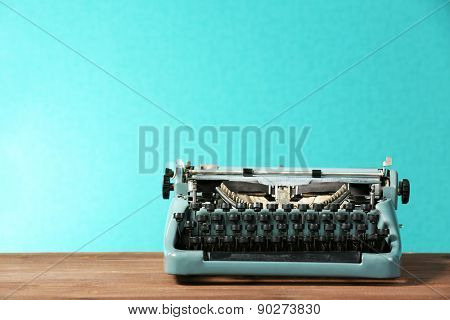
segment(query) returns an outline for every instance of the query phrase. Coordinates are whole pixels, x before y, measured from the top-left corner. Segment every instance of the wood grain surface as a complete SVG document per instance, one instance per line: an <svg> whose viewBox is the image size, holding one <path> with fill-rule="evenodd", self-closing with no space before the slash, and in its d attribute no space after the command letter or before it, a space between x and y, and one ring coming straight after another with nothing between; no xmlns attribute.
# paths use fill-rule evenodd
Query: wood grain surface
<svg viewBox="0 0 450 320"><path fill-rule="evenodd" d="M43 253L41 254L0 254L0 297L4 299L447 299L450 295L450 254L405 254L402 259L403 272L399 279L389 280L319 278L286 277L205 277L179 278L165 274L163 270L163 257L161 253L78 253L69 255L64 253Z"/></svg>

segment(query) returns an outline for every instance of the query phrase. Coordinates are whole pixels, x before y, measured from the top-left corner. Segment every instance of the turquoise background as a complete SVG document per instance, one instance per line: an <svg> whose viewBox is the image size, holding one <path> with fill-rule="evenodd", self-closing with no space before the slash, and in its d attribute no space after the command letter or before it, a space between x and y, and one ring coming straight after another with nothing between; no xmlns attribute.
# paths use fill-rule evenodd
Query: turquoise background
<svg viewBox="0 0 450 320"><path fill-rule="evenodd" d="M7 4L197 130L203 125L261 125L285 107L298 100L445 2L441 0L366 1L21 1L6 0ZM159 194L163 162L156 174L138 174L139 125L177 127L178 123L0 3L0 252L75 250ZM408 177L412 185L411 203L398 210L405 251L424 252L450 251L448 203L450 172L449 158L450 76L450 9L448 5L434 15L272 123L279 126L312 127L303 150L308 165L327 167L378 167L386 155L391 155L401 177ZM164 225L169 202L158 199L81 249L85 251L161 251ZM224 145L216 148L220 159L224 157ZM273 148L278 155L286 151L281 148ZM240 165L237 154L233 164Z"/></svg>

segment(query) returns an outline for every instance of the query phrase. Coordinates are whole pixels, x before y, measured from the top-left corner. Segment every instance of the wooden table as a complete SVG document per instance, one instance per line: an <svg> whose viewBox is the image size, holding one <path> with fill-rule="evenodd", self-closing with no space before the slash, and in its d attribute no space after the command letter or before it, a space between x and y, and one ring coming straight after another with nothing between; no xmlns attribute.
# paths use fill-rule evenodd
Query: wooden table
<svg viewBox="0 0 450 320"><path fill-rule="evenodd" d="M404 254L401 265L412 274L404 271L401 278L392 280L305 278L253 277L195 277L188 280L174 277L163 273L162 253L78 253L69 255L62 253L47 253L43 254L0 254L0 297L11 299L444 299L450 296L450 254Z"/></svg>

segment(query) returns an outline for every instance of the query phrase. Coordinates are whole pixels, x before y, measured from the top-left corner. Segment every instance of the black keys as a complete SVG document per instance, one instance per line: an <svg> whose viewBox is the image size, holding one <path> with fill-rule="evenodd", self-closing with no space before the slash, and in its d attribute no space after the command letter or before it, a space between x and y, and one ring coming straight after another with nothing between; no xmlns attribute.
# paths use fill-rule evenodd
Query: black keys
<svg viewBox="0 0 450 320"><path fill-rule="evenodd" d="M352 224L350 223L342 223L341 226L341 230L343 230L345 232L349 232L352 228Z"/></svg>
<svg viewBox="0 0 450 320"><path fill-rule="evenodd" d="M361 210L367 213L371 211L371 204L369 204L365 203L361 205Z"/></svg>
<svg viewBox="0 0 450 320"><path fill-rule="evenodd" d="M269 233L273 230L273 226L270 224L263 224L261 228L262 228L262 229L265 233Z"/></svg>
<svg viewBox="0 0 450 320"><path fill-rule="evenodd" d="M339 223L343 223L347 222L348 218L348 214L344 212L338 212L336 215L336 219Z"/></svg>
<svg viewBox="0 0 450 320"><path fill-rule="evenodd" d="M345 210L348 212L352 212L354 210L355 206L353 203L347 203L345 206Z"/></svg>
<svg viewBox="0 0 450 320"><path fill-rule="evenodd" d="M211 217L211 221L217 223L221 222L223 219L223 215L218 213L214 213L216 214L212 214Z"/></svg>
<svg viewBox="0 0 450 320"><path fill-rule="evenodd" d="M193 249L198 249L201 245L201 238L197 236L191 236L188 241L189 241L190 248L191 247L193 247Z"/></svg>
<svg viewBox="0 0 450 320"><path fill-rule="evenodd" d="M240 215L236 213L230 213L228 216L228 220L233 223L235 223L239 222L240 218Z"/></svg>
<svg viewBox="0 0 450 320"><path fill-rule="evenodd" d="M210 245L214 245L217 241L217 238L214 236L210 236L206 237L206 243Z"/></svg>
<svg viewBox="0 0 450 320"><path fill-rule="evenodd" d="M285 203L283 204L282 205L282 209L287 213L291 212L292 208L293 210L293 205L290 203Z"/></svg>
<svg viewBox="0 0 450 320"><path fill-rule="evenodd" d="M247 208L247 205L244 203L237 203L236 205L236 209L240 212L244 212Z"/></svg>
<svg viewBox="0 0 450 320"><path fill-rule="evenodd" d="M389 234L390 233L388 228L382 228L384 229L379 229L377 233L378 233L379 236L384 238L388 236Z"/></svg>
<svg viewBox="0 0 450 320"><path fill-rule="evenodd" d="M191 203L190 205L190 209L196 212L197 211L199 211L201 207L201 204L199 203Z"/></svg>
<svg viewBox="0 0 450 320"><path fill-rule="evenodd" d="M379 239L378 238L378 227L377 227L379 219L379 214L376 212L372 212L367 214L367 221L369 222L368 229L368 235L369 233L368 239L371 240L372 240L371 245L374 246L375 246L375 240Z"/></svg>
<svg viewBox="0 0 450 320"><path fill-rule="evenodd" d="M235 238L232 236L228 236L228 235L223 237L223 242L225 246L225 248L223 248L227 251L230 251L235 241Z"/></svg>
<svg viewBox="0 0 450 320"><path fill-rule="evenodd" d="M223 202L221 206L221 209L225 212L229 212L231 207L230 204L229 204L225 202Z"/></svg>
<svg viewBox="0 0 450 320"><path fill-rule="evenodd" d="M337 212L339 208L339 205L336 203L331 203L329 206L329 210L332 212Z"/></svg>
<svg viewBox="0 0 450 320"><path fill-rule="evenodd" d="M254 242L258 244L262 244L264 241L265 240L263 236L255 236L253 240Z"/></svg>
<svg viewBox="0 0 450 320"><path fill-rule="evenodd" d="M284 232L283 233L287 231L288 227L288 225L283 223L279 223L278 225L277 223L277 228L280 232Z"/></svg>
<svg viewBox="0 0 450 320"><path fill-rule="evenodd" d="M210 212L214 212L215 208L214 204L210 203L206 203L204 206L207 211Z"/></svg>
<svg viewBox="0 0 450 320"><path fill-rule="evenodd" d="M223 241L224 243L229 244L233 242L234 241L234 237L232 236L224 236Z"/></svg>
<svg viewBox="0 0 450 320"><path fill-rule="evenodd" d="M255 218L256 217L252 214L246 214L243 216L243 220L248 223L252 222Z"/></svg>
<svg viewBox="0 0 450 320"><path fill-rule="evenodd" d="M289 216L291 221L294 222L301 222L302 218L301 220L302 217L301 214L295 213L291 213Z"/></svg>
<svg viewBox="0 0 450 320"><path fill-rule="evenodd" d="M367 225L362 223L359 224L358 223L356 229L358 233L365 233L365 232L367 229Z"/></svg>
<svg viewBox="0 0 450 320"><path fill-rule="evenodd" d="M276 203L268 203L267 205L267 209L271 212L275 212L278 208L278 204Z"/></svg>
<svg viewBox="0 0 450 320"><path fill-rule="evenodd" d="M184 227L185 229L190 230L192 231L196 226L196 222L191 220L189 220L185 222Z"/></svg>
<svg viewBox="0 0 450 320"><path fill-rule="evenodd" d="M283 222L285 219L285 215L283 214L276 214L275 217L275 221L278 222Z"/></svg>
<svg viewBox="0 0 450 320"><path fill-rule="evenodd" d="M217 234L221 234L225 232L225 225L221 224L216 224L214 228Z"/></svg>
<svg viewBox="0 0 450 320"><path fill-rule="evenodd" d="M251 206L251 209L256 212L260 212L263 208L263 204L259 202L255 202L257 203L253 203Z"/></svg>
<svg viewBox="0 0 450 320"><path fill-rule="evenodd" d="M356 223L362 223L360 222L364 221L364 214L360 213L361 212L356 212L351 215L352 221Z"/></svg>
<svg viewBox="0 0 450 320"><path fill-rule="evenodd" d="M379 219L379 215L376 213L369 213L367 216L367 220L372 224L377 224Z"/></svg>
<svg viewBox="0 0 450 320"><path fill-rule="evenodd" d="M259 221L262 223L268 223L270 220L270 215L266 214L261 214L259 217Z"/></svg>
<svg viewBox="0 0 450 320"><path fill-rule="evenodd" d="M247 224L245 228L246 228L247 232L252 233L256 231L257 230L257 226L254 224Z"/></svg>
<svg viewBox="0 0 450 320"><path fill-rule="evenodd" d="M321 221L326 222L332 222L334 217L333 218L333 214L329 213L322 213L321 216Z"/></svg>
<svg viewBox="0 0 450 320"><path fill-rule="evenodd" d="M210 229L210 225L206 223L202 223L204 224L200 225L200 231L203 233L209 233Z"/></svg>
<svg viewBox="0 0 450 320"><path fill-rule="evenodd" d="M248 237L244 236L240 236L238 239L238 243L242 245L246 244L250 241L248 241Z"/></svg>
<svg viewBox="0 0 450 320"><path fill-rule="evenodd" d="M198 214L196 217L196 218L199 223L203 223L207 221L208 221L208 215L204 214Z"/></svg>
<svg viewBox="0 0 450 320"><path fill-rule="evenodd" d="M242 225L240 224L232 224L231 227L232 232L236 233L240 233L242 229Z"/></svg>
<svg viewBox="0 0 450 320"><path fill-rule="evenodd" d="M179 223L183 221L184 219L184 212L176 212L178 213L174 213L174 219Z"/></svg>
<svg viewBox="0 0 450 320"><path fill-rule="evenodd" d="M299 211L302 212L306 212L309 208L308 204L301 203L303 204L299 204L298 207Z"/></svg>
<svg viewBox="0 0 450 320"><path fill-rule="evenodd" d="M320 203L316 203L313 205L313 209L317 212L321 212L323 210L324 206L324 205Z"/></svg>
<svg viewBox="0 0 450 320"><path fill-rule="evenodd" d="M317 216L316 214L312 212L308 212L305 216L305 220L309 223L312 223L316 221Z"/></svg>

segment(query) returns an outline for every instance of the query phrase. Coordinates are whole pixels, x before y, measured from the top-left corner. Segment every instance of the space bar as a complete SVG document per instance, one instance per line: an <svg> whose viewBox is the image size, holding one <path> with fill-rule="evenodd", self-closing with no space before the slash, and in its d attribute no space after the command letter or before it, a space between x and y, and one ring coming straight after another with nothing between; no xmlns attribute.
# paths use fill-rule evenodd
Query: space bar
<svg viewBox="0 0 450 320"><path fill-rule="evenodd" d="M357 251L335 252L336 251L320 252L247 252L243 253L223 252L215 251L207 254L207 260L212 261L248 261L259 262L257 261L266 262L305 262L328 263L361 263L361 252Z"/></svg>

